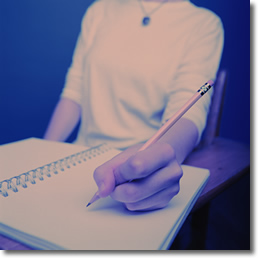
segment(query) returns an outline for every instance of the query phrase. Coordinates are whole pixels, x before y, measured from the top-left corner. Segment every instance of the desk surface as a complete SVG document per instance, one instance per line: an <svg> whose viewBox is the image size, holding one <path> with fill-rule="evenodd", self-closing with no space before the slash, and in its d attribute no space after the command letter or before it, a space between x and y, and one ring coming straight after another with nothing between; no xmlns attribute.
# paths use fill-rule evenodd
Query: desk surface
<svg viewBox="0 0 258 258"><path fill-rule="evenodd" d="M193 152L185 161L184 163L193 166L210 169L210 177L208 182L201 194L194 207L193 211L199 208L208 202L213 198L222 192L238 180L245 174L250 172L250 147L246 145L230 140L218 137L215 140L213 144L207 147L198 149Z"/></svg>
<svg viewBox="0 0 258 258"><path fill-rule="evenodd" d="M249 146L230 140L221 138L216 138L213 144L207 147L197 149L185 160L184 164L204 168L210 169L210 178L207 184L201 194L194 207L193 206L193 211L197 210L216 196L226 189L231 185L242 177L242 176L250 171L250 150ZM30 250L30 248L23 245L17 242L0 235L0 249L5 250Z"/></svg>

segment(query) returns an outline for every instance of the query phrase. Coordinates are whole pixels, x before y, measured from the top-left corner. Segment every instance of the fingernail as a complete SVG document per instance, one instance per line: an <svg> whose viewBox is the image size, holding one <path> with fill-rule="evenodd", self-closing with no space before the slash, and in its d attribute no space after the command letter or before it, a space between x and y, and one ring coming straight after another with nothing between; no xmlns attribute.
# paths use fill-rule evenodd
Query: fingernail
<svg viewBox="0 0 258 258"><path fill-rule="evenodd" d="M106 190L104 189L106 188L104 183L101 183L99 187L99 192L101 193Z"/></svg>

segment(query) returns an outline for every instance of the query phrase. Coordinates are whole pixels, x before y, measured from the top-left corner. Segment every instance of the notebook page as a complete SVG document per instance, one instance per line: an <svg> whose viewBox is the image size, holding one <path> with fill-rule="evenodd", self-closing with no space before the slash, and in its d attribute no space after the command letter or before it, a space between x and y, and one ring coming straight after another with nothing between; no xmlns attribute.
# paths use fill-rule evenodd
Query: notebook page
<svg viewBox="0 0 258 258"><path fill-rule="evenodd" d="M13 143L7 144L0 146L0 181L4 180L36 168L52 162L64 157L72 154L79 151L87 149L85 146L80 146L67 143L63 143L51 141L47 141L35 138L31 138L23 140Z"/></svg>
<svg viewBox="0 0 258 258"><path fill-rule="evenodd" d="M147 250L158 249L180 219L189 203L189 202L208 177L208 171L206 170L184 166L184 175L181 181L181 192L172 200L167 208L161 210L150 212L131 212L126 210L122 204L114 201L110 198L103 199L93 204L88 209L85 206L97 189L92 176L95 167L116 154L118 151L111 151L106 153L79 165L73 166L72 168L39 182L17 193L11 193L9 197L0 199L0 208L4 211L1 215L1 220L4 224L53 243L66 249L79 250Z"/></svg>

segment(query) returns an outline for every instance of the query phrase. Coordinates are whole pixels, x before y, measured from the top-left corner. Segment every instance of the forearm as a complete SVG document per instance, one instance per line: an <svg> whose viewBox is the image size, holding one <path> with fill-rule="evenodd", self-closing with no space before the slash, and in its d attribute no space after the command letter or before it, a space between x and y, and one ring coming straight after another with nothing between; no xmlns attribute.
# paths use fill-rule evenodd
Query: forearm
<svg viewBox="0 0 258 258"><path fill-rule="evenodd" d="M142 151L138 151L139 145L133 146L122 152L112 159L103 164L94 171L94 178L97 184L99 197L103 198L109 195L115 200L124 203L127 209L134 211L137 210L150 210L164 208L172 198L177 194L180 189L180 179L183 174L182 168L180 165L188 154L192 151L198 138L198 130L194 123L187 119L180 119L172 128L155 143Z"/></svg>
<svg viewBox="0 0 258 258"><path fill-rule="evenodd" d="M198 130L196 126L193 122L188 119L181 118L181 119L162 136L158 142L165 142L171 145L174 150L175 150L176 154L177 161L181 164L188 155L193 149L195 146L198 139Z"/></svg>
<svg viewBox="0 0 258 258"><path fill-rule="evenodd" d="M75 102L71 100L66 98L62 98L58 103L51 118L50 122L44 136L44 139L48 140L59 141L65 141L69 136L72 132L79 121L81 116L81 109L80 105Z"/></svg>

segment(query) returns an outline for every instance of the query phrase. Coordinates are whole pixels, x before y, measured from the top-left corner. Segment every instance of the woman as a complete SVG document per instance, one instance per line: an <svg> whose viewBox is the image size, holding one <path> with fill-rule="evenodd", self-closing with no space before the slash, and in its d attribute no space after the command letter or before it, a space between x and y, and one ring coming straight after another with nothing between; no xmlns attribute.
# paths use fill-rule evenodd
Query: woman
<svg viewBox="0 0 258 258"><path fill-rule="evenodd" d="M196 104L156 143L144 151L137 152L142 143L148 140L196 91L207 80L214 79L219 65L223 43L223 29L220 19L210 11L195 6L187 0L101 0L94 2L88 9L83 19L81 31L74 54L72 64L67 74L66 84L45 135L45 139L64 142L81 119L81 126L75 143L92 147L104 142L125 151L95 170L94 177L99 189L100 198L110 195L114 199L124 203L129 210L151 210L165 207L168 203L179 191L179 182L182 175L181 163L198 143L205 125L211 94L208 94Z"/></svg>

